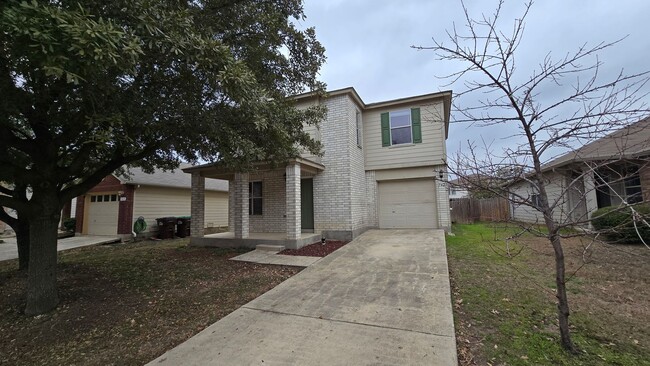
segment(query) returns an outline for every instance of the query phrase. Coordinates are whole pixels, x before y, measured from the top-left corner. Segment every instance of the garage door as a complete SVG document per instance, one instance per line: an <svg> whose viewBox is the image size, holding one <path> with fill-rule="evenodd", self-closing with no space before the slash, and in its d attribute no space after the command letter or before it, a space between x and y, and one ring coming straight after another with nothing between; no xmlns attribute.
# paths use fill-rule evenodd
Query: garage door
<svg viewBox="0 0 650 366"><path fill-rule="evenodd" d="M119 201L117 192L112 194L91 195L89 204L87 220L88 219L87 233L90 235L116 235L118 223L118 215Z"/></svg>
<svg viewBox="0 0 650 366"><path fill-rule="evenodd" d="M416 180L410 180L378 182L379 196L379 222L380 228L437 228L437 214L435 196L435 182L431 179L418 179Z"/></svg>

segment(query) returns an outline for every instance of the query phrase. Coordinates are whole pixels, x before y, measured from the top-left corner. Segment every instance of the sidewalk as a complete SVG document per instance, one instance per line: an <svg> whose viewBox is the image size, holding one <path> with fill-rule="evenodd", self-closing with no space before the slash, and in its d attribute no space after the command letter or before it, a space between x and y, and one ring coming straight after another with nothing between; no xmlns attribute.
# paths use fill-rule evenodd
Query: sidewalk
<svg viewBox="0 0 650 366"><path fill-rule="evenodd" d="M120 241L119 237L95 236L76 236L68 238L59 239L57 245L57 250L60 251L86 246L110 243ZM18 258L17 246L15 237L10 237L8 238L3 238L4 243L0 243L0 261L14 259Z"/></svg>
<svg viewBox="0 0 650 366"><path fill-rule="evenodd" d="M265 294L252 301L153 361L148 365L418 365L457 365L453 320L444 236L442 230L371 230L337 251L319 261Z"/></svg>

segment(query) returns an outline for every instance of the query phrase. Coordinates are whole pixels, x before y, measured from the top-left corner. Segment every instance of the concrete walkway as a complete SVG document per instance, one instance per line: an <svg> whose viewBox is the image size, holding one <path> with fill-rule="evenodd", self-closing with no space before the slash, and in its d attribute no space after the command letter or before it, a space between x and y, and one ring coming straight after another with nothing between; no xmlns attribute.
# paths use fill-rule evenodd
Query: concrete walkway
<svg viewBox="0 0 650 366"><path fill-rule="evenodd" d="M268 292L240 308L185 342L148 364L150 365L457 365L455 341L444 235L442 230L371 230Z"/></svg>
<svg viewBox="0 0 650 366"><path fill-rule="evenodd" d="M229 260L266 264L270 264L292 266L307 267L322 259L322 257L306 256L298 256L284 255L276 254L280 251L265 250L257 249L232 258Z"/></svg>
<svg viewBox="0 0 650 366"><path fill-rule="evenodd" d="M57 245L57 250L60 251L86 246L110 243L120 241L119 237L99 236L76 236L68 238L59 239ZM18 258L17 246L15 237L3 238L4 243L0 243L0 261L14 259Z"/></svg>

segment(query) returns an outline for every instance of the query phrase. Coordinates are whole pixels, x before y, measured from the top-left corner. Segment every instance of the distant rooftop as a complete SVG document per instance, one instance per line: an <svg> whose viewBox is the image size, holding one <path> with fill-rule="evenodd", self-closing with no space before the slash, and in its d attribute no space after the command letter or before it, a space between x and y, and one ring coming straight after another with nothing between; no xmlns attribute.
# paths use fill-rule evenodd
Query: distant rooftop
<svg viewBox="0 0 650 366"><path fill-rule="evenodd" d="M191 175L183 172L182 169L192 167L190 164L180 164L179 168L172 171L157 170L152 174L144 173L141 168L128 168L128 176L123 175L115 176L124 184L136 184L163 187L186 188L191 188ZM205 179L205 190L228 192L228 181L216 179Z"/></svg>
<svg viewBox="0 0 650 366"><path fill-rule="evenodd" d="M631 159L641 157L650 154L650 117L634 123L633 123L614 132L555 159L544 165L542 170L547 170L560 167L575 162L608 160Z"/></svg>

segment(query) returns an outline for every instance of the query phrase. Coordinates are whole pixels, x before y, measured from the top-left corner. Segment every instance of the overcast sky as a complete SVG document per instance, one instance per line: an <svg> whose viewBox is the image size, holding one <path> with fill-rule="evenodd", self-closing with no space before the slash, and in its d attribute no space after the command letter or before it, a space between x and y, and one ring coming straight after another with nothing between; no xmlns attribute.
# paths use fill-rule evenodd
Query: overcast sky
<svg viewBox="0 0 650 366"><path fill-rule="evenodd" d="M300 25L316 27L317 37L326 49L327 62L321 70L321 80L326 82L329 90L353 86L367 104L375 102L451 89L458 92L464 89L462 85L445 86L445 81L435 78L457 70L457 66L434 60L433 52L413 50L410 46L427 46L432 44L431 39L445 37L445 29L451 29L454 24L458 27L465 25L460 1L452 0L305 0L306 20ZM613 74L623 69L627 74L650 70L648 60L650 53L650 1L640 0L594 1L562 0L539 0L534 5L527 19L524 37L519 50L519 72L529 76L528 66L540 60L549 52L559 57L585 43L592 46L602 41L608 42L627 36L620 44L600 54L600 59L605 62L603 72ZM478 141L482 138L500 147L508 142L502 138L508 134L503 130L470 127L465 124L454 124L450 130L447 151L451 154L469 139ZM471 15L492 14L497 1L469 0L465 2ZM509 24L522 14L524 0L508 0L502 16Z"/></svg>

